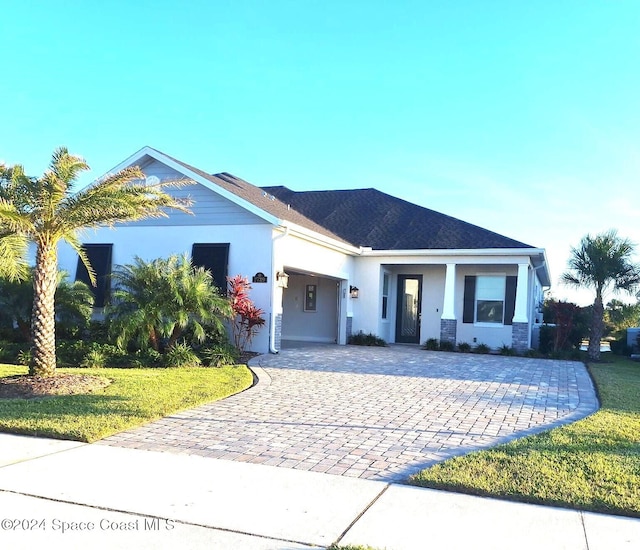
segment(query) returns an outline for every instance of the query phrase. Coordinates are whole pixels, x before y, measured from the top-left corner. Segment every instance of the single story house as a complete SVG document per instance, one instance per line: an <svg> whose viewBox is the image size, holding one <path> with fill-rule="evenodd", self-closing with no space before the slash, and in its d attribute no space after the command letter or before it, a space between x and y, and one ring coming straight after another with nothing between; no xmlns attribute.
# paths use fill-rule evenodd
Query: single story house
<svg viewBox="0 0 640 550"><path fill-rule="evenodd" d="M146 146L113 169L139 165L149 182L184 179L195 183L169 192L193 199L192 215L171 210L168 217L118 225L115 229L103 228L85 234L82 241L102 283L95 290L97 306L102 306L109 293L108 275L115 265L130 263L136 255L146 261L176 253L190 253L195 264L210 268L217 283L224 288L226 276L240 274L252 281L251 299L264 311L268 321L253 341L253 352L277 352L286 341L322 342L344 344L353 332L373 333L391 343L422 343L431 338L454 343L486 344L492 348L508 345L522 351L530 347L533 327L540 322L544 288L550 285L545 251L373 189L297 192L284 187L257 187L228 173L210 174ZM69 247L60 247L59 268L82 277L77 255Z"/></svg>

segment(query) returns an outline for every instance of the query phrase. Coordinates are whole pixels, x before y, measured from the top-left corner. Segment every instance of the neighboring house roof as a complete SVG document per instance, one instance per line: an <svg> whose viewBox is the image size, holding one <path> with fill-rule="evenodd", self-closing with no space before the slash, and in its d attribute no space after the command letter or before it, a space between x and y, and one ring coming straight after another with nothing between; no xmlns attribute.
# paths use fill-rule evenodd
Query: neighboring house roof
<svg viewBox="0 0 640 550"><path fill-rule="evenodd" d="M441 249L532 248L531 246L444 214L414 204L373 189L296 192L282 186L262 187L265 192L275 196L295 210L354 245L380 250Z"/></svg>

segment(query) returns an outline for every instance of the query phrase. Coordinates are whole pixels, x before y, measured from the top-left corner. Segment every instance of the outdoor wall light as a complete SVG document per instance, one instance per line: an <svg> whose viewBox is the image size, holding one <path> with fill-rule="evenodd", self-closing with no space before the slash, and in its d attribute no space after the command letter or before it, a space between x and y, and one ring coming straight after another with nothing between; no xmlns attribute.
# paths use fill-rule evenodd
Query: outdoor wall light
<svg viewBox="0 0 640 550"><path fill-rule="evenodd" d="M356 299L359 297L359 289L355 286L350 286L350 291L349 289L350 295L350 297Z"/></svg>
<svg viewBox="0 0 640 550"><path fill-rule="evenodd" d="M283 272L278 272L276 273L276 277L277 285L282 288L288 288L289 275L282 271Z"/></svg>

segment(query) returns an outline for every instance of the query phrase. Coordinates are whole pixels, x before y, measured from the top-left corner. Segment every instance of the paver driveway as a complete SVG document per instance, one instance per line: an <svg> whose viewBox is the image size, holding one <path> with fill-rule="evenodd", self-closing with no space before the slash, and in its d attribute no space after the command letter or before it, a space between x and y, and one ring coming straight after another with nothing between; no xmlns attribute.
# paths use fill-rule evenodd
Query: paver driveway
<svg viewBox="0 0 640 550"><path fill-rule="evenodd" d="M415 347L403 346L376 348L325 345L286 350L277 355L260 356L251 363L259 379L257 386L227 399L191 409L107 438L101 444L192 454L387 481L397 481L435 462L476 449L581 418L597 410L597 401L591 381L583 364L576 362L424 351Z"/></svg>

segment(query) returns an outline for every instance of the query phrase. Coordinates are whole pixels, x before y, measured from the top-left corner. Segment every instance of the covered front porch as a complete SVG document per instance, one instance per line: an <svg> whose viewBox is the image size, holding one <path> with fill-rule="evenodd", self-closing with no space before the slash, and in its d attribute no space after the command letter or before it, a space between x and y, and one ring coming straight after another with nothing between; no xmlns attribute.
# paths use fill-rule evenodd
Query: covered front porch
<svg viewBox="0 0 640 550"><path fill-rule="evenodd" d="M422 257L373 255L360 265L355 278L360 287L360 299L353 301L353 331L373 332L389 342L400 343L423 343L430 339L452 343L484 344L494 349L507 346L521 352L531 347L532 326L542 321L541 314L545 278L538 275L545 263L539 257L523 256L520 249L519 255L500 253L470 256L453 255L428 255L422 251Z"/></svg>

